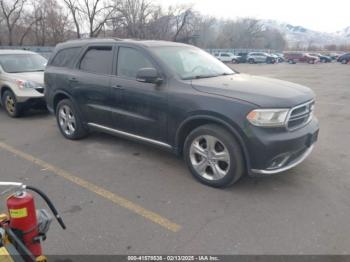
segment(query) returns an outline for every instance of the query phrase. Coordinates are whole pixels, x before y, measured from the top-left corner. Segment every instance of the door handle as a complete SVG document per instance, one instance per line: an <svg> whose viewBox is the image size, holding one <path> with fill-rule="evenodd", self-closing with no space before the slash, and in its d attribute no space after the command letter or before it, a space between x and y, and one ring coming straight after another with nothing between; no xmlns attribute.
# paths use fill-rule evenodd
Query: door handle
<svg viewBox="0 0 350 262"><path fill-rule="evenodd" d="M74 77L73 77L69 79L69 82L76 83L80 82Z"/></svg>
<svg viewBox="0 0 350 262"><path fill-rule="evenodd" d="M118 84L114 84L113 86L112 84L112 88L122 90L124 89L122 85Z"/></svg>

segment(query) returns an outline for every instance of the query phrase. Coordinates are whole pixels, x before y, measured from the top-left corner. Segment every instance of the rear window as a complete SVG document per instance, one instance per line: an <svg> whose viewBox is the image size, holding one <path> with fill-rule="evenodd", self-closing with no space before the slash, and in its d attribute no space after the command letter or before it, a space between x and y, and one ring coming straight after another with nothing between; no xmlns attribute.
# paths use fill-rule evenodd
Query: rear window
<svg viewBox="0 0 350 262"><path fill-rule="evenodd" d="M85 54L80 63L80 68L81 70L93 73L102 74L111 74L112 68L113 55L112 46L99 46L97 47L90 47L86 53Z"/></svg>
<svg viewBox="0 0 350 262"><path fill-rule="evenodd" d="M82 47L74 47L65 49L59 51L53 59L51 63L52 66L61 67L72 67L75 60L76 55L80 52L81 48Z"/></svg>

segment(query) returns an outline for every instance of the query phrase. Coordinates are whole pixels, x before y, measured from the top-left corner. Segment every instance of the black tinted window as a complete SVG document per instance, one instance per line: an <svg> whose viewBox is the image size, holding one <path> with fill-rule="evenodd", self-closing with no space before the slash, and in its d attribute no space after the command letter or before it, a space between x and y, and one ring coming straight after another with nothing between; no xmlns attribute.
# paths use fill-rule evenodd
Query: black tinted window
<svg viewBox="0 0 350 262"><path fill-rule="evenodd" d="M75 47L73 48L69 48L59 51L53 59L51 63L51 65L59 67L72 67L75 60L76 55L78 54L81 49L80 47Z"/></svg>
<svg viewBox="0 0 350 262"><path fill-rule="evenodd" d="M130 78L135 78L136 80L136 75L139 69L144 68L152 68L154 67L150 61L142 54L138 51L132 48L128 48L122 47L119 50L118 56L117 75L120 76Z"/></svg>
<svg viewBox="0 0 350 262"><path fill-rule="evenodd" d="M113 57L112 47L110 46L105 46L101 47L90 47L86 53L85 54L80 63L80 69L86 71L94 73L103 74L111 74L111 72Z"/></svg>

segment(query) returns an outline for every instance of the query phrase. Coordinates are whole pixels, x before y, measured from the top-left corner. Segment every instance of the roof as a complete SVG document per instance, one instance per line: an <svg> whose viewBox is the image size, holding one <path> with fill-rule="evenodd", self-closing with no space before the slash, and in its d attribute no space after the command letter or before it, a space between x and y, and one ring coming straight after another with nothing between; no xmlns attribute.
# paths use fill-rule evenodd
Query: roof
<svg viewBox="0 0 350 262"><path fill-rule="evenodd" d="M7 54L37 54L37 53L30 51L23 50L9 49L0 49L0 55Z"/></svg>
<svg viewBox="0 0 350 262"><path fill-rule="evenodd" d="M146 40L125 39L113 38L88 38L86 39L80 39L72 40L62 43L61 43L56 46L60 49L61 48L68 47L79 46L87 44L98 44L115 43L119 42L136 45L147 47L160 46L187 46L186 44L168 41Z"/></svg>

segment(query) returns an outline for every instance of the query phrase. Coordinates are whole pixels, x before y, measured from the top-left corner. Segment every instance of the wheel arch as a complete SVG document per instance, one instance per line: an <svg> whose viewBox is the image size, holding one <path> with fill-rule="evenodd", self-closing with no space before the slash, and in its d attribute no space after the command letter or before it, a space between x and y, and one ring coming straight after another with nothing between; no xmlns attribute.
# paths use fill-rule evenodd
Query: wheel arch
<svg viewBox="0 0 350 262"><path fill-rule="evenodd" d="M52 104L53 108L53 111L56 112L56 110L58 103L64 99L68 99L72 101L74 103L73 97L68 93L62 90L60 90L56 92L55 93L53 96Z"/></svg>
<svg viewBox="0 0 350 262"><path fill-rule="evenodd" d="M5 91L9 90L9 91L13 92L11 88L7 85L4 85L0 87L0 104L1 102L2 99L1 99Z"/></svg>
<svg viewBox="0 0 350 262"><path fill-rule="evenodd" d="M222 127L230 132L235 138L239 144L243 154L243 157L246 170L249 172L250 168L250 160L249 153L238 127L236 127L226 121L225 120L215 116L205 115L198 116L193 116L188 118L181 123L176 133L175 144L175 151L178 156L181 156L183 152L183 148L186 138L190 133L192 131L200 126L208 124L216 124Z"/></svg>

